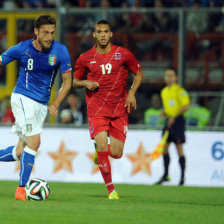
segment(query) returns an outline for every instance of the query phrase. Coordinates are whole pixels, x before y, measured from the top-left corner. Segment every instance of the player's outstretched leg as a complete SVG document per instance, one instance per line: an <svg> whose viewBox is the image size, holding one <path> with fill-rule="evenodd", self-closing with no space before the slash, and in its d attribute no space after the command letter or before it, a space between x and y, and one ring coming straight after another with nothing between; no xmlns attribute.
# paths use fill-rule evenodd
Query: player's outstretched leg
<svg viewBox="0 0 224 224"><path fill-rule="evenodd" d="M114 186L112 182L111 167L108 157L108 152L105 152L97 151L98 157L98 165L105 183L106 184L109 196L109 199L119 199L119 197L116 191L115 190Z"/></svg>
<svg viewBox="0 0 224 224"><path fill-rule="evenodd" d="M9 162L19 160L16 155L16 147L14 146L9 146L8 148L0 150L0 161L3 162Z"/></svg>
<svg viewBox="0 0 224 224"><path fill-rule="evenodd" d="M25 191L25 186L29 179L33 167L36 154L36 151L32 150L27 146L25 147L20 159L20 166L21 164L20 171L20 178L19 185L17 188L15 195L15 199L18 200L26 200Z"/></svg>

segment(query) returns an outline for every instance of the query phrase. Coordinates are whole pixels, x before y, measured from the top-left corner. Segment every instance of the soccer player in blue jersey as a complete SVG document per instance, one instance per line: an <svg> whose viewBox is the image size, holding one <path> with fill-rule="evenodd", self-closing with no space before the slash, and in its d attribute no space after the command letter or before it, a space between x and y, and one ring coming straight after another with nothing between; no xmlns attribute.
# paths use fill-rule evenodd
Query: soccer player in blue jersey
<svg viewBox="0 0 224 224"><path fill-rule="evenodd" d="M26 200L25 191L25 186L29 179L37 152L40 145L40 136L47 113L48 109L51 115L58 116L58 107L69 91L71 86L71 70L70 57L67 48L62 44L54 40L53 40L56 28L56 21L51 15L42 15L36 19L34 31L35 38L24 41L10 48L0 56L0 64L5 65L14 60L18 60L20 63L20 67L19 78L11 96L11 101L13 113L16 119L15 124L12 128L11 132L16 134L20 137L17 146L10 146L4 149L0 150L0 161L4 161L6 162L20 160L21 169L20 170L19 185L16 190L15 195L15 199L20 200ZM51 89L53 85L58 70L59 68L62 75L62 84L57 96L52 104L48 106L48 102L50 98Z"/></svg>

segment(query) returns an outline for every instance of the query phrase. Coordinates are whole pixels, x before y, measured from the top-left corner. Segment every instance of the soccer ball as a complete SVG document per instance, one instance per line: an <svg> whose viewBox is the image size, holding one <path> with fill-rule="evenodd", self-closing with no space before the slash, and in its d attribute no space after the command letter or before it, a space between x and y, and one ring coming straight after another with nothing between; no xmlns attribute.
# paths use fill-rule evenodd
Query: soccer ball
<svg viewBox="0 0 224 224"><path fill-rule="evenodd" d="M38 201L45 200L49 197L50 191L50 190L49 186L47 182L38 178L34 178L29 181L28 182L25 187L26 197L29 200Z"/></svg>

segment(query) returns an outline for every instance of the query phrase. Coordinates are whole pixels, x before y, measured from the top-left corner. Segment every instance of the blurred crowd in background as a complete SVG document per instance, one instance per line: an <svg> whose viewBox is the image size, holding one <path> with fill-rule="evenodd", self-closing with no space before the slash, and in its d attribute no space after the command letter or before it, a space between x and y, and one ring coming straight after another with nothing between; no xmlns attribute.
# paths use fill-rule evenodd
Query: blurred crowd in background
<svg viewBox="0 0 224 224"><path fill-rule="evenodd" d="M0 7L7 8L7 7L24 8L56 8L59 4L63 5L67 7L76 7L80 8L89 7L125 7L123 8L130 7L155 7L155 4L156 0L64 0L60 1L50 0L1 0L0 5ZM191 7L193 4L194 0L163 0L163 6L166 7ZM219 7L223 6L223 0L201 0L201 6L204 7Z"/></svg>
<svg viewBox="0 0 224 224"><path fill-rule="evenodd" d="M0 3L0 9L6 10L23 9L34 9L36 8L41 9L61 7L65 9L95 8L108 8L133 9L132 14L118 14L113 12L109 13L110 21L113 32L159 32L157 33L166 32L177 32L178 28L178 15L174 13L159 12L153 13L139 13L134 10L138 8L159 9L175 7L185 7L198 9L199 8L211 8L211 9L224 7L224 0L65 0L59 1L47 0L8 0L6 1L2 0ZM199 33L208 31L213 32L224 31L224 18L222 13L198 13L194 11L188 13L186 22L187 30L190 31ZM78 16L66 14L67 20L64 28L70 32L78 32L82 33L92 30L92 25L98 20L102 18L101 13L97 16L94 14L88 13L88 15ZM31 22L24 24L24 22L20 22L19 26L23 29L18 28L18 32L30 32L33 28L33 23ZM0 30L4 31L6 25L2 22L0 22ZM58 4L60 2L60 7Z"/></svg>
<svg viewBox="0 0 224 224"><path fill-rule="evenodd" d="M0 10L29 9L41 9L50 8L55 9L59 7L66 9L93 8L116 8L131 9L131 11L123 13L112 11L106 11L106 17L111 24L112 31L114 32L113 43L124 46L131 50L142 64L145 77L144 81L136 96L138 104L138 110L133 113L130 117L130 124L146 124L151 127L161 127L164 121L160 119L159 115L161 111L160 91L164 85L163 78L163 70L175 62L175 54L177 54L178 43L175 35L178 34L179 26L178 22L179 18L177 12L166 12L162 11L150 12L139 12L135 9L144 7L150 9L159 9L175 7L183 7L199 9L202 8L212 9L224 7L224 0L109 0L64 0L60 1L48 0L2 0L0 3ZM185 57L186 63L186 71L190 76L186 76L188 81L192 80L196 83L202 80L202 85L186 86L187 91L214 91L221 90L224 88L213 87L207 82L207 86L203 85L205 71L203 65L205 56L210 55L207 59L210 63L209 73L214 80L217 76L219 81L219 77L223 70L223 63L224 51L222 45L222 38L217 38L209 39L209 36L204 39L203 34L221 34L224 30L224 16L221 10L218 12L199 12L191 10L186 15L186 33L196 34L196 38L188 38L186 42ZM68 48L73 66L79 55L93 46L93 41L91 41L91 36L95 23L103 17L104 9L96 13L88 11L88 13L67 13L63 15L62 24L63 29L61 40ZM219 97L198 97L193 100L191 109L186 116L188 117L187 124L192 126L203 127L214 124L219 105L222 99ZM84 91L76 90L71 90L61 107L58 122L64 124L74 124L76 127L87 123L86 108L84 95ZM30 38L33 32L33 20L24 20L22 19L17 21L18 42ZM0 104L0 121L4 123L12 123L14 118L10 106L10 98L6 97ZM0 54L7 49L7 42L4 34L0 39ZM5 68L0 66L0 84L5 82ZM0 29L1 33L6 33L6 20L0 20ZM224 126L224 113L222 113L223 118L220 124ZM161 36L150 36L157 34ZM197 66L194 62L198 62Z"/></svg>

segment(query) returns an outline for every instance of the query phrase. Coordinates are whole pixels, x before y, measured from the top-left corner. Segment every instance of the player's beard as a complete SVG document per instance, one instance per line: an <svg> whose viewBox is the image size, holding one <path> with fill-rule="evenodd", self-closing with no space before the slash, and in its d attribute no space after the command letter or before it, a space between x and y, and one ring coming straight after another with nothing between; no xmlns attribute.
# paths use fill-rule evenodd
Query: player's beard
<svg viewBox="0 0 224 224"><path fill-rule="evenodd" d="M52 42L52 40L48 46L44 41L43 41L39 39L37 40L43 51L49 49L51 46Z"/></svg>

